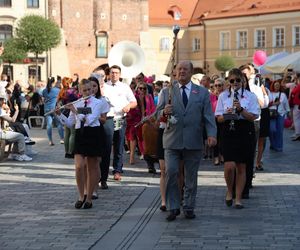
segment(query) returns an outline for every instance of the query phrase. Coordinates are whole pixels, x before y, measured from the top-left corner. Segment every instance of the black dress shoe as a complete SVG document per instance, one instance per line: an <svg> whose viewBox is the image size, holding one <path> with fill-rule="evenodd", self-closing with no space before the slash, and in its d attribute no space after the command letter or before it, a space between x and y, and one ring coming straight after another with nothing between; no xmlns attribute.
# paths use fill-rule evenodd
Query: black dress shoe
<svg viewBox="0 0 300 250"><path fill-rule="evenodd" d="M150 166L152 167L148 167L148 173L156 174L156 170L154 166Z"/></svg>
<svg viewBox="0 0 300 250"><path fill-rule="evenodd" d="M235 208L238 209L243 209L245 207L241 204L235 204Z"/></svg>
<svg viewBox="0 0 300 250"><path fill-rule="evenodd" d="M84 204L87 197L88 196L84 195L84 199L82 201L80 200L76 201L75 206L76 209L80 209L83 205Z"/></svg>
<svg viewBox="0 0 300 250"><path fill-rule="evenodd" d="M178 215L180 214L180 210L178 209L172 209L174 210L170 210L170 212L166 219L167 221L171 221L175 220Z"/></svg>
<svg viewBox="0 0 300 250"><path fill-rule="evenodd" d="M193 210L186 210L188 211L184 211L185 218L188 219L193 219L197 216L195 215Z"/></svg>
<svg viewBox="0 0 300 250"><path fill-rule="evenodd" d="M101 189L108 189L108 186L106 181L101 181Z"/></svg>
<svg viewBox="0 0 300 250"><path fill-rule="evenodd" d="M225 202L228 207L231 207L233 203L233 200L232 199L228 200L225 199Z"/></svg>
<svg viewBox="0 0 300 250"><path fill-rule="evenodd" d="M85 202L83 208L84 209L88 209L92 208L92 202Z"/></svg>
<svg viewBox="0 0 300 250"><path fill-rule="evenodd" d="M160 208L161 211L165 212L167 209L165 205L162 205Z"/></svg>

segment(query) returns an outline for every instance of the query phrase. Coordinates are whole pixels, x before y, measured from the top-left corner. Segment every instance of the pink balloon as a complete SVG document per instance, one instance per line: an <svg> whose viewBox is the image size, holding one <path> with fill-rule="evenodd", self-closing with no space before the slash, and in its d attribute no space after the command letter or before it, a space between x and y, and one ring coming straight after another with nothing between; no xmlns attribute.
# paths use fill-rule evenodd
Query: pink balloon
<svg viewBox="0 0 300 250"><path fill-rule="evenodd" d="M255 65L259 66L263 65L266 61L267 57L266 52L261 50L258 50L257 52L256 50L253 56L253 61Z"/></svg>

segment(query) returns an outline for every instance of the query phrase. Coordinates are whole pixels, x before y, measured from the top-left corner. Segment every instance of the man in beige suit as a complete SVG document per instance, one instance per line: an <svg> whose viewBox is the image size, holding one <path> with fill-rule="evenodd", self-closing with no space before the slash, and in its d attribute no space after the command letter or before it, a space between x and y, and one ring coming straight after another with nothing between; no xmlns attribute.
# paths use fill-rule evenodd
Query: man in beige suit
<svg viewBox="0 0 300 250"><path fill-rule="evenodd" d="M213 147L216 143L216 129L215 118L211 106L208 90L203 87L193 84L191 81L193 70L193 64L189 61L182 61L176 66L177 77L177 81L172 88L172 104L168 104L169 96L169 87L162 90L157 108L160 113L164 115L172 115L173 117L169 127L165 129L163 137L163 146L165 150L166 172L167 179L166 186L166 193L167 207L170 212L166 220L171 221L176 220L176 216L180 214L180 192L178 186L179 163L182 159L184 164L185 181L183 209L184 214L187 219L191 219L195 218L194 212L197 189L197 174L202 154L203 140L202 132L205 125L208 137L208 145Z"/></svg>

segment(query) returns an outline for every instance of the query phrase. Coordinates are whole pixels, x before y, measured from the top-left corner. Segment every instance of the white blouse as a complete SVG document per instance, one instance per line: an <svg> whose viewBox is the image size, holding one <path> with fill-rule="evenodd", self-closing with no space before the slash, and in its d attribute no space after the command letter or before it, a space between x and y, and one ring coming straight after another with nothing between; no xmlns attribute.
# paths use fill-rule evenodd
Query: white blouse
<svg viewBox="0 0 300 250"><path fill-rule="evenodd" d="M258 117L260 113L260 109L259 104L257 98L255 94L245 89L244 88L243 98L241 95L242 90L240 88L238 91L238 98L242 107L248 112L251 113L257 117ZM228 109L231 109L233 106L234 93L232 92L230 97L228 97L229 95L229 91L225 89L219 96L216 108L215 115L223 115L223 114L228 112ZM239 117L241 119L245 119L241 113Z"/></svg>
<svg viewBox="0 0 300 250"><path fill-rule="evenodd" d="M79 129L81 126L81 121L85 119L84 127L88 127L86 126L93 127L100 126L100 122L99 119L102 113L103 114L104 114L108 112L110 107L105 98L102 98L98 99L94 97L89 97L91 98L87 99L87 103L86 107L90 107L92 111L92 113L87 115L81 114L76 114L71 111L69 115L69 117L67 117L61 113L58 117L62 123L68 127L72 127L75 123L75 129ZM85 99L74 104L74 107L77 108L84 107L85 103Z"/></svg>
<svg viewBox="0 0 300 250"><path fill-rule="evenodd" d="M281 92L281 94L278 92L271 92L270 95L270 105L269 109L276 109L277 106L276 105L272 105L272 101L273 103L277 97L278 99L280 94L280 104L278 106L278 113L282 116L286 115L289 111L290 113L290 109L289 105L288 100L285 93L283 92Z"/></svg>

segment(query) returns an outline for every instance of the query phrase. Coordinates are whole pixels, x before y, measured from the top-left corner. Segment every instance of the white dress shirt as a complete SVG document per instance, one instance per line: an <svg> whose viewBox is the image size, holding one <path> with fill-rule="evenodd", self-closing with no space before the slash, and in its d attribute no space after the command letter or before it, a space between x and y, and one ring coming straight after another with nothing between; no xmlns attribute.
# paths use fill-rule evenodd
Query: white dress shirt
<svg viewBox="0 0 300 250"><path fill-rule="evenodd" d="M192 84L190 81L189 83L185 85L185 90L188 100L190 95ZM179 82L178 84L180 89L181 97L182 95L183 89L181 88L183 85L182 86Z"/></svg>
<svg viewBox="0 0 300 250"><path fill-rule="evenodd" d="M120 118L125 116L126 114L121 110L131 102L136 102L136 99L130 87L126 84L119 81L117 82L113 85L111 81L108 81L108 82L104 84L104 96L109 99L109 104L111 105L110 109L107 115L109 117Z"/></svg>
<svg viewBox="0 0 300 250"><path fill-rule="evenodd" d="M245 89L244 88L243 98L241 95L242 90L240 88L238 91L238 98L241 105L247 112L251 113L257 117L259 116L259 110L260 110L257 98L254 93L251 92ZM229 91L225 89L219 96L216 108L215 115L222 115L228 111L226 110L233 108L233 104L234 94L232 91L230 98L229 95ZM241 113L239 119L245 119L242 115Z"/></svg>

